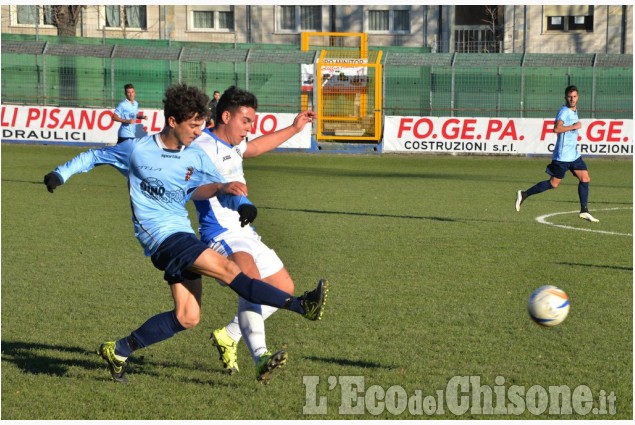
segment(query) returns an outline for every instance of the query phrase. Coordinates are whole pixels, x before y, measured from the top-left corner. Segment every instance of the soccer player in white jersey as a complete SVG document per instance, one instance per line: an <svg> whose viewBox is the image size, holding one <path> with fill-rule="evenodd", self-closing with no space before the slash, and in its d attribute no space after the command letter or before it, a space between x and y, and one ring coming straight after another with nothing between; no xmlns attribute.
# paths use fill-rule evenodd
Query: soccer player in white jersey
<svg viewBox="0 0 635 425"><path fill-rule="evenodd" d="M245 138L253 125L257 108L257 98L251 93L234 86L226 90L221 97L217 106L216 126L211 132L208 128L194 143L207 153L225 179L246 183L243 172L243 159L255 157L272 150L300 132L315 116L314 112L306 111L297 115L291 126L247 142ZM236 262L244 273L253 278L259 278L292 295L294 291L294 282L275 251L264 244L255 230L244 221L240 223L236 212L220 204L217 199L213 199L195 202L199 219L199 232L203 241L216 251ZM217 348L225 369L231 374L239 371L237 360L237 343L243 335L256 365L256 376L259 381L269 381L274 370L266 369L266 359L272 356L278 359L277 364L282 367L286 362L287 354L283 349L272 355L266 345L264 320L276 311L275 307L260 305L239 297L237 313L227 326L213 331L211 337L212 342Z"/></svg>
<svg viewBox="0 0 635 425"><path fill-rule="evenodd" d="M250 222L255 216L255 208L247 198L246 184L239 182L227 183L203 151L190 145L201 133L207 114L208 96L196 88L183 85L177 85L167 89L164 100L165 126L161 133L82 153L45 176L44 182L51 193L74 174L91 170L96 165L112 165L128 178L134 230L146 256L150 256L155 267L163 271L174 301L174 309L154 316L128 335L118 340L102 343L97 352L108 364L113 380L124 383L128 381L125 372L128 357L135 351L171 337L183 330L195 327L199 323L202 292L201 275L212 277L226 284L241 296L253 301L284 308L299 313L312 320L320 319L326 293L323 285L300 297L294 297L264 282L249 277L240 271L237 265L211 249L197 238L191 225L185 205L189 199L208 199L215 195L223 206L237 210L242 222Z"/></svg>
<svg viewBox="0 0 635 425"><path fill-rule="evenodd" d="M578 117L577 108L578 98L578 90L576 86L571 85L565 88L565 98L566 104L561 107L555 119L554 131L557 135L557 139L552 156L552 162L546 167L546 173L551 176L549 180L541 181L525 191L519 190L517 194L515 207L518 212L522 204L528 197L548 190L557 188L568 170L579 180L578 189L580 208L579 218L594 222L600 222L588 212L589 184L590 178L587 167L578 150L578 131L581 127Z"/></svg>

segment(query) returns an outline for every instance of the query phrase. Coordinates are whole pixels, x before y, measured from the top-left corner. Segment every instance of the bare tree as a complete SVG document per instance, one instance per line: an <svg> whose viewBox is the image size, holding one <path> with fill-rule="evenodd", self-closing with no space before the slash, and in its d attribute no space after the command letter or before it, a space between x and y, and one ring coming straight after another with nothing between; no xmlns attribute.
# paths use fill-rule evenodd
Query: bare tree
<svg viewBox="0 0 635 425"><path fill-rule="evenodd" d="M498 6L484 6L485 10L486 17L483 22L488 25L488 36L486 36L487 41L488 41L486 49L490 52L500 52L499 44L501 37L500 31L501 27L499 24L498 10Z"/></svg>
<svg viewBox="0 0 635 425"><path fill-rule="evenodd" d="M59 78L59 106L77 106L78 91L77 86L77 78L76 59L73 55L69 57L62 57ZM76 37L77 33L77 25L79 21L82 6L76 5L52 5L50 8L52 23L56 26L58 36L63 37Z"/></svg>
<svg viewBox="0 0 635 425"><path fill-rule="evenodd" d="M74 5L53 5L51 7L53 23L57 28L57 32L58 36L75 37L80 15L80 9L85 6Z"/></svg>

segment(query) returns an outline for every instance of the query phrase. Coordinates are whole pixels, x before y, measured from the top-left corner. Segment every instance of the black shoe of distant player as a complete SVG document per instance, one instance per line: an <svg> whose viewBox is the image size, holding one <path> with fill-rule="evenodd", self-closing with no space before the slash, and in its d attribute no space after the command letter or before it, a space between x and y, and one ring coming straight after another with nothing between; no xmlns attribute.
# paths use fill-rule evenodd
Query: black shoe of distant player
<svg viewBox="0 0 635 425"><path fill-rule="evenodd" d="M520 190L517 192L517 196L515 205L516 211L520 211L520 208L522 204L527 197L526 193L524 191Z"/></svg>
<svg viewBox="0 0 635 425"><path fill-rule="evenodd" d="M107 362L112 376L112 379L116 381L124 384L128 382L128 380L125 374L125 370L128 362L118 360L115 356L115 342L104 342L99 348L97 353Z"/></svg>
<svg viewBox="0 0 635 425"><path fill-rule="evenodd" d="M305 292L299 299L305 311L303 315L306 318L314 321L321 320L328 293L329 283L326 279L321 279L318 283L317 287L314 290Z"/></svg>

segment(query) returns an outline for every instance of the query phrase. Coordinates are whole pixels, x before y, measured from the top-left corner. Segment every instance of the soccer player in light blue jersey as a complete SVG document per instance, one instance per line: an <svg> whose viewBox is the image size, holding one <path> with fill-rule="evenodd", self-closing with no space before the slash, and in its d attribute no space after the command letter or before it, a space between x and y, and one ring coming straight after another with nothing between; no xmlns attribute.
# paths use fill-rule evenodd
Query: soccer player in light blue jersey
<svg viewBox="0 0 635 425"><path fill-rule="evenodd" d="M148 117L138 112L139 105L137 101L135 100L136 92L133 84L125 84L124 89L126 98L120 102L114 111L112 117L113 121L121 123L121 125L118 131L118 138L117 143L136 138L136 119L146 119Z"/></svg>
<svg viewBox="0 0 635 425"><path fill-rule="evenodd" d="M164 100L165 126L161 133L103 148L82 153L45 176L44 182L51 193L74 174L91 170L96 165L109 164L127 177L132 210L132 218L135 235L156 268L163 271L174 301L174 309L154 316L128 335L116 341L106 342L99 347L98 354L107 361L113 380L124 383L128 381L125 372L128 357L135 351L171 337L183 330L195 327L199 323L202 292L202 275L214 278L226 284L241 296L254 302L294 311L311 320L320 320L326 295L324 288L319 287L299 297L294 297L260 280L253 279L242 273L237 265L211 249L197 238L192 228L185 205L188 200L207 199L216 195L222 204L238 211L241 221L250 222L256 217L255 208L247 198L247 186L240 182L226 182L203 151L190 145L201 133L207 114L208 96L196 88L183 85L177 85L167 89Z"/></svg>
<svg viewBox="0 0 635 425"><path fill-rule="evenodd" d="M243 159L256 157L274 149L301 131L317 115L311 111L303 111L296 116L292 125L249 141L245 139L256 119L257 101L256 96L245 90L232 86L224 92L217 105L217 120L213 131L207 128L193 144L204 150L222 175L228 180L246 183L243 168ZM259 278L293 296L295 286L293 279L274 250L267 246L252 226L242 225L236 212L220 204L216 198L196 202L201 239L217 252L236 262L244 273L253 278ZM237 357L237 343L243 336L256 367L256 379L262 383L268 383L277 369L286 363L288 354L284 349L272 353L267 347L264 320L276 311L275 307L259 305L239 297L236 315L226 326L213 331L210 338L217 349L225 370L230 374L239 372Z"/></svg>
<svg viewBox="0 0 635 425"><path fill-rule="evenodd" d="M565 96L566 104L561 107L555 119L554 131L557 135L557 141L552 156L552 162L546 167L546 173L551 176L549 180L541 181L525 191L518 190L515 206L517 211L520 211L520 207L527 197L541 193L548 190L557 188L568 170L579 179L578 192L580 203L580 209L579 218L594 222L600 222L589 213L588 206L589 186L590 178L587 167L578 150L578 131L581 127L578 117L577 109L578 97L578 88L572 84L565 89Z"/></svg>

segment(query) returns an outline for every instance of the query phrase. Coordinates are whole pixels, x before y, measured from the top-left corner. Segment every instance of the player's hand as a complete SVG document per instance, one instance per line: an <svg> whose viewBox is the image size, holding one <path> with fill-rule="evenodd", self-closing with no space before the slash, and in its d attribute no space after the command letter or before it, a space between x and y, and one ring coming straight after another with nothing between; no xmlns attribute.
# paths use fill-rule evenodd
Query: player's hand
<svg viewBox="0 0 635 425"><path fill-rule="evenodd" d="M257 215L257 209L254 205L250 204L243 204L237 210L240 216L239 220L241 224L241 228L248 224L252 223L255 219Z"/></svg>
<svg viewBox="0 0 635 425"><path fill-rule="evenodd" d="M222 186L221 192L226 194L240 196L248 196L247 187L245 183L235 181L233 182L227 183Z"/></svg>
<svg viewBox="0 0 635 425"><path fill-rule="evenodd" d="M294 119L293 126L296 132L297 133L301 132L306 124L310 122L318 116L314 111L307 111L300 112Z"/></svg>
<svg viewBox="0 0 635 425"><path fill-rule="evenodd" d="M47 189L50 193L53 193L55 189L59 186L63 184L59 177L57 173L53 172L51 172L44 176L44 184L46 185Z"/></svg>

